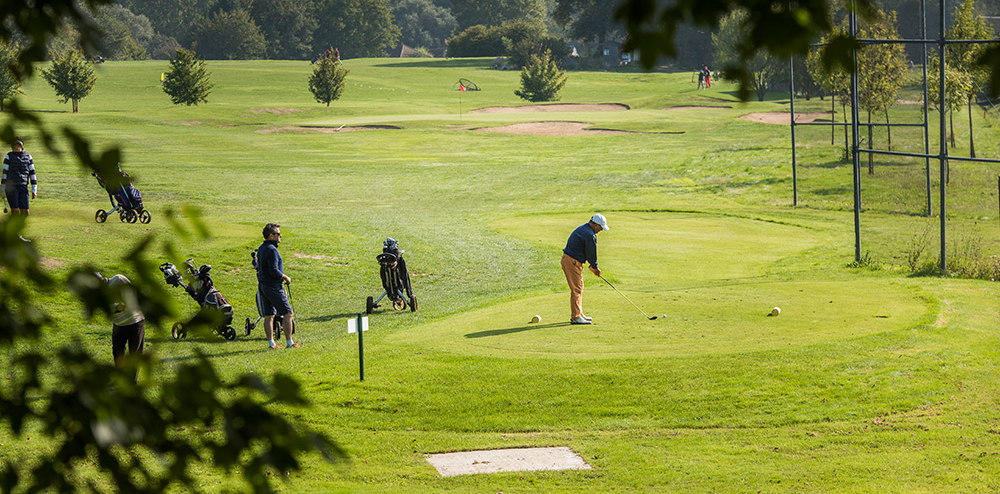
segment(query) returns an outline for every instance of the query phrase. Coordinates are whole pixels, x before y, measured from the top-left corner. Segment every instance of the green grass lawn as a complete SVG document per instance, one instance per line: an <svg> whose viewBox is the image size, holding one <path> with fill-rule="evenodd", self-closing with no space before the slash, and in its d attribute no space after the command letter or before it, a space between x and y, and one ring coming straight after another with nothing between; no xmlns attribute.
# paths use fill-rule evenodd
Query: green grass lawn
<svg viewBox="0 0 1000 494"><path fill-rule="evenodd" d="M311 66L302 62L208 62L215 88L206 105L176 108L159 88L162 61L101 64L96 90L73 115L40 80L25 86L24 102L54 128L70 124L100 147L118 145L154 219L150 225L93 222L94 211L109 204L102 188L67 157L50 156L25 128L40 180L27 232L57 275L86 262L108 274L125 270L122 256L147 233L159 239L145 256L164 263L163 241L173 241L181 256L212 264L216 285L235 307L240 337L233 343L211 338L173 341L164 331L150 329L148 349L164 363L154 380L201 349L224 374L288 372L301 381L312 407L279 409L337 440L352 457L344 466L309 457L305 471L274 482L287 492L985 492L1000 489L998 287L989 281L908 276L907 256L931 263L937 258L937 218L925 218L924 162L879 160L872 175L863 172L862 245L871 262L855 269L851 175L827 129L799 128L799 205L793 208L789 127L740 120L745 113L788 110L788 98L738 104L728 83L699 92L686 73L571 73L561 103L625 103L628 111L468 114L469 109L527 104L514 96L519 73L486 70L490 60L347 60L351 72L343 98L327 108L312 101L305 82ZM269 221L282 224L285 270L290 276L303 349L267 351L261 328L242 338L242 320L254 316L256 281L248 258ZM949 255L997 255L1000 236L994 167L955 163L949 188ZM440 477L424 459L425 453L530 446L571 446L593 470ZM586 273L585 308L594 326L569 326L568 290L557 260L568 233L599 210L612 228L599 235L600 265L611 282L657 320L650 321L598 278ZM381 293L375 256L388 235L401 241L412 275L419 312L376 311L365 336L366 380L358 382L357 339L345 329L369 296ZM110 359L110 322L86 320L68 294L44 300L59 324L38 346L78 340L97 357ZM572 121L638 133L606 136L532 136L470 131L477 128L537 121ZM166 210L197 206L214 236L208 240L180 237L165 220ZM19 462L47 446L35 430L30 441L0 431L0 459ZM994 118L976 114L977 151L980 157L1000 158ZM260 131L284 126L394 125L400 129L332 133ZM893 133L893 149L922 150L922 131ZM920 121L919 105L896 105L892 121ZM234 484L234 479L201 472L207 491ZM797 111L827 111L830 101L796 101ZM484 89L459 94L451 86L464 76ZM726 109L664 110L673 106L731 106ZM172 291L178 305L196 311L180 290ZM932 167L933 203L937 214L937 169ZM958 114L959 143L969 134Z"/></svg>

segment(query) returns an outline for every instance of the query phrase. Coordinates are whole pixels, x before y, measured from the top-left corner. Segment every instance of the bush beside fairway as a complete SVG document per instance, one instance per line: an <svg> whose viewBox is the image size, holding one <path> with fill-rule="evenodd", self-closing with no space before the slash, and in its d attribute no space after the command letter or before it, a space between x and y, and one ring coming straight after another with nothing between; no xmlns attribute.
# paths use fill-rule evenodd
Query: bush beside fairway
<svg viewBox="0 0 1000 494"><path fill-rule="evenodd" d="M24 87L26 103L53 125L71 124L99 144L118 143L154 217L151 225L95 224L93 211L108 204L101 188L73 164L49 155L27 135L41 180L28 231L56 273L87 261L109 274L124 269L120 257L145 234L174 237L163 212L187 204L199 207L214 235L209 241L178 238L182 255L212 265L217 286L236 308L237 320L255 316L249 255L266 220L280 222L304 349L265 352L260 328L248 339L170 341L165 332L150 332L150 349L164 361L163 373L201 349L226 373L287 371L300 380L314 406L286 411L344 444L354 460L343 469L309 457L307 473L275 485L296 492L708 492L953 491L996 490L998 477L996 287L984 281L907 277L901 268L906 243L936 221L911 215L920 198L892 186L912 182L923 163L880 167L867 182L864 247L884 263L871 270L845 267L853 258L850 168L838 162L827 132L809 129L800 133L802 207L792 208L787 128L738 120L745 113L782 110L783 101L735 104L731 87L696 92L688 74L571 73L562 103L627 103L629 111L532 114L458 114L458 97L465 109L523 104L513 95L518 73L485 70L488 60L353 60L345 96L328 109L312 102L305 84L309 64L286 62L210 62L216 89L203 107L173 107L157 85L163 63L104 63L94 92L72 116L38 80ZM566 288L556 260L566 235L595 211L607 213L612 229L599 236L601 263L611 281L652 314L668 313L667 320L649 321L588 273L584 305L599 324L589 328L547 327L515 331L539 312L545 324L565 320ZM569 445L595 470L438 478L422 454L475 448ZM346 334L345 321L362 309L365 296L381 294L374 257L386 235L399 239L409 262L421 311L374 314L366 338L366 383L357 382L357 339ZM79 339L92 353L110 358L110 324L86 321L67 297L46 300L61 326L40 345ZM684 134L547 137L466 132L470 128L549 120L573 120L621 130ZM981 188L955 186L953 229L995 243L998 227L979 218L993 214ZM401 130L319 134L257 134L257 130L285 125L398 125ZM4 460L29 457L45 443L2 439ZM995 129L981 128L977 151L997 157ZM460 76L475 80L485 91L459 95L450 88ZM662 111L667 106L722 104L732 109ZM228 485L231 479L204 474L206 490ZM973 178L972 168L954 165L955 180ZM900 119L917 115L912 105L894 109ZM800 111L823 111L828 102L812 101ZM900 131L893 142L913 146L913 136ZM776 304L785 310L778 318L763 317ZM194 310L178 289L176 302ZM164 261L158 246L146 256Z"/></svg>

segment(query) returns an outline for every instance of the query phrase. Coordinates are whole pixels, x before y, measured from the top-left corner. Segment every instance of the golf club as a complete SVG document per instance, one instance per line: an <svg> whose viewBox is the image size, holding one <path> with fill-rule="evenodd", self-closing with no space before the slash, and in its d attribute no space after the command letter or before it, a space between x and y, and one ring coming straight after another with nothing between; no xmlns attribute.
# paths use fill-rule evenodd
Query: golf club
<svg viewBox="0 0 1000 494"><path fill-rule="evenodd" d="M0 191L0 195L4 196L3 197L3 205L4 203L3 212L4 214L8 213L8 204L5 191L1 190Z"/></svg>
<svg viewBox="0 0 1000 494"><path fill-rule="evenodd" d="M628 301L638 310L645 316L650 320L655 320L659 316L650 316L646 313L627 297L624 293L620 292L617 288L606 279L602 276L598 276L605 282L613 289Z"/></svg>

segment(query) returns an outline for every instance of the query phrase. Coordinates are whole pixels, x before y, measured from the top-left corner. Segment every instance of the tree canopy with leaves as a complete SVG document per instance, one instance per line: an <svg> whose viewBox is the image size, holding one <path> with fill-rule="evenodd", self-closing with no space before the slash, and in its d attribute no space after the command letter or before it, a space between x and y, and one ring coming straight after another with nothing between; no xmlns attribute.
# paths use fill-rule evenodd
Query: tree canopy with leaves
<svg viewBox="0 0 1000 494"><path fill-rule="evenodd" d="M605 40L621 31L622 26L614 17L615 11L618 7L619 2L610 0L556 0L556 6L552 14L553 19L561 26L566 29L570 36L584 40L596 39L601 47Z"/></svg>
<svg viewBox="0 0 1000 494"><path fill-rule="evenodd" d="M91 93L96 83L96 75L92 64L85 59L79 50L73 49L61 54L57 54L52 63L51 68L42 72L43 77L55 91L63 103L72 102L72 113L78 112L79 101Z"/></svg>
<svg viewBox="0 0 1000 494"><path fill-rule="evenodd" d="M393 22L393 16L387 0L318 0L317 5L317 17L323 19L313 37L314 52L320 53L330 46L337 47L343 58L380 57L386 56L386 49L395 46L399 39L400 33L399 29Z"/></svg>
<svg viewBox="0 0 1000 494"><path fill-rule="evenodd" d="M308 82L310 90L318 102L329 106L331 102L340 98L346 85L346 77L350 71L344 67L335 51L329 49L317 60L317 66L309 78Z"/></svg>
<svg viewBox="0 0 1000 494"><path fill-rule="evenodd" d="M741 63L739 45L741 39L745 36L745 20L750 14L745 10L739 9L732 12L721 21L717 32L712 35L712 42L714 50L716 64L731 68ZM781 59L765 51L759 50L750 59L743 62L747 72L749 88L755 93L759 101L763 101L766 94L771 88L779 76L786 72L787 59ZM725 79L742 82L741 75L732 71L726 70L722 73Z"/></svg>
<svg viewBox="0 0 1000 494"><path fill-rule="evenodd" d="M21 82L17 75L11 69L12 64L16 64L17 60L18 51L15 45L11 43L0 41L0 111L4 111L4 101L7 100L20 93Z"/></svg>
<svg viewBox="0 0 1000 494"><path fill-rule="evenodd" d="M985 88L989 82L989 73L985 66L977 64L977 60L982 56L986 49L983 44L957 43L947 45L946 52L946 65L963 74L966 84L958 84L954 87L964 89L969 119L969 135L970 157L976 157L974 139L972 113L972 106L978 92L985 92ZM955 9L951 26L945 37L949 39L990 39L994 38L994 32L983 16L977 13L974 0L966 0ZM951 138L954 147L954 130L952 124Z"/></svg>
<svg viewBox="0 0 1000 494"><path fill-rule="evenodd" d="M199 52L204 58L212 60L242 60L262 58L265 54L267 44L260 29L250 16L249 12L242 9L230 11L221 11L197 25L192 35L193 39L192 49Z"/></svg>
<svg viewBox="0 0 1000 494"><path fill-rule="evenodd" d="M207 98L212 87L204 60L199 59L195 53L188 50L180 49L175 52L175 56L170 61L170 67L164 75L162 86L165 93L169 95L174 104L196 105L200 103L207 103Z"/></svg>

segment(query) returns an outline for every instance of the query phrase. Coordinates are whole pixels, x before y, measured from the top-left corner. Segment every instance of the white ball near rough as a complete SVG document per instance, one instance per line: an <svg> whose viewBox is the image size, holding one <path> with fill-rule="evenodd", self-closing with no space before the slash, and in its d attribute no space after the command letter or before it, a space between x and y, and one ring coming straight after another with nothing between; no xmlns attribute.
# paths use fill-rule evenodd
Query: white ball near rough
<svg viewBox="0 0 1000 494"><path fill-rule="evenodd" d="M538 323L541 321L541 317L538 315L534 315L536 316L533 316L530 322L531 323Z"/></svg>
<svg viewBox="0 0 1000 494"><path fill-rule="evenodd" d="M771 316L776 316L780 314L781 313L781 309L779 307L775 307L771 310L770 315Z"/></svg>

